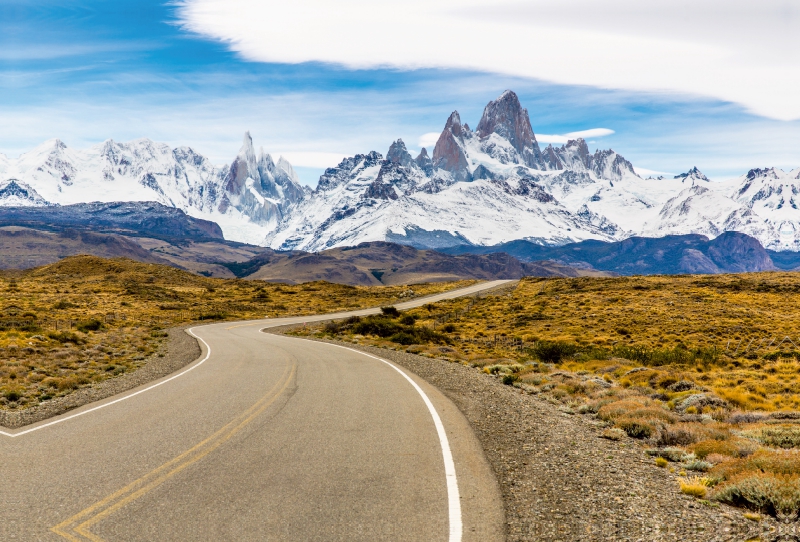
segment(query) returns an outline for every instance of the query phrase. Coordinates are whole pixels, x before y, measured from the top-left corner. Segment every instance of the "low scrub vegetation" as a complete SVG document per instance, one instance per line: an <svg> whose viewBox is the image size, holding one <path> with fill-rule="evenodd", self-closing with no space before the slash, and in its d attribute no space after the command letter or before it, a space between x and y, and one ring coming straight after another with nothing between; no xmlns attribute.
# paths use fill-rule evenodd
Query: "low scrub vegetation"
<svg viewBox="0 0 800 542"><path fill-rule="evenodd" d="M800 335L793 311L800 298L800 278L790 273L761 273L745 275L700 277L689 276L556 279L523 279L515 289L479 298L445 301L409 311L404 316L378 317L399 327L402 317L413 321L415 340L397 341L387 329L343 323L303 331L363 344L387 347L475 367L507 384L561 405L567 411L595 417L606 425L601 436L613 440L630 439L659 460L653 464L670 470L676 477L676 489L699 498L738 506L784 519L800 512Z"/></svg>
<svg viewBox="0 0 800 542"><path fill-rule="evenodd" d="M431 294L466 285L472 282L427 284L390 287L356 287L319 282L293 286L238 279L214 279L196 275L170 267L138 263L123 259L110 260L78 255L48 266L21 272L0 272L0 409L22 409L135 369L154 356L162 354L167 328L189 323L313 314L385 305L414 296ZM395 327L392 335L401 344L446 340L441 335L414 326L409 320L387 318Z"/></svg>

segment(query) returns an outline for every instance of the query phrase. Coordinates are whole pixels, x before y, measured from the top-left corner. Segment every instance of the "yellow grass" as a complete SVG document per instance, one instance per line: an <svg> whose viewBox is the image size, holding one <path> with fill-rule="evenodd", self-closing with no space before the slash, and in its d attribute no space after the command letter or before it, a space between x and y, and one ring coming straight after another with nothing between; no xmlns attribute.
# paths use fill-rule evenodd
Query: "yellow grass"
<svg viewBox="0 0 800 542"><path fill-rule="evenodd" d="M291 286L252 280L206 278L166 266L144 264L122 259L110 260L87 256L66 258L55 264L23 272L0 273L0 409L24 408L137 368L159 352L166 338L164 329L187 323L314 314L389 304L414 296L427 295L470 284L475 281L384 287L355 287L319 282Z"/></svg>
<svg viewBox="0 0 800 542"><path fill-rule="evenodd" d="M409 311L418 325L447 336L447 348L441 346L442 339L406 347L384 337L364 336L356 339L345 331L307 330L348 340L394 348L481 368L509 384L562 403L582 413L594 415L609 425L602 433L605 438L624 439L626 435L657 449L653 454L681 458L680 472L713 470L710 477L681 478L680 491L703 499L714 481L722 482L711 498L752 508L758 499L766 499L763 512L774 515L798 510L796 459L800 449L800 416L791 415L800 409L800 276L794 273L759 273L746 275L551 279L525 279L512 291L475 300L457 299Z"/></svg>

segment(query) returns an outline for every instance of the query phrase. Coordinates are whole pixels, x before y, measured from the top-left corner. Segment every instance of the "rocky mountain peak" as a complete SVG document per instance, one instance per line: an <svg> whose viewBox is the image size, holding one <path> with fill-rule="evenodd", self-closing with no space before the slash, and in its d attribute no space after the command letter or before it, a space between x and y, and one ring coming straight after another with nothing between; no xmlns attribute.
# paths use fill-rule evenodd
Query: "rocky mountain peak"
<svg viewBox="0 0 800 542"><path fill-rule="evenodd" d="M405 145L402 139L399 139L392 143L387 154L386 158L389 162L400 165L404 167L410 167L414 162Z"/></svg>
<svg viewBox="0 0 800 542"><path fill-rule="evenodd" d="M461 122L460 116L458 111L454 111L449 117L447 121L445 126L444 131L448 131L452 133L455 137L462 137L464 129Z"/></svg>
<svg viewBox="0 0 800 542"><path fill-rule="evenodd" d="M484 111L475 133L483 140L489 138L492 134L496 134L509 142L519 155L521 162L533 168L542 169L545 165L530 122L528 111L522 107L518 97L513 91L508 90L495 100L488 103Z"/></svg>
<svg viewBox="0 0 800 542"><path fill-rule="evenodd" d="M431 159L428 154L427 150L424 146L418 155L415 159L415 162L419 168L423 170L426 174L430 176L433 170L433 163Z"/></svg>
<svg viewBox="0 0 800 542"><path fill-rule="evenodd" d="M705 181L710 182L710 180L695 166L687 172L675 176L674 179L684 179L691 178Z"/></svg>
<svg viewBox="0 0 800 542"><path fill-rule="evenodd" d="M482 139L486 138L495 133L506 139L519 151L532 146L535 139L529 118L527 110L522 107L517 95L511 91L505 91L498 99L489 102L485 108L475 133Z"/></svg>
<svg viewBox="0 0 800 542"><path fill-rule="evenodd" d="M52 205L43 198L29 185L16 179L10 179L0 182L0 207L15 206L49 206Z"/></svg>
<svg viewBox="0 0 800 542"><path fill-rule="evenodd" d="M245 157L248 162L255 163L256 159L254 147L252 138L249 131L246 131L243 138L243 142L239 152L239 156Z"/></svg>
<svg viewBox="0 0 800 542"><path fill-rule="evenodd" d="M465 130L461 124L460 116L457 111L454 111L447 120L445 127L437 142L433 152L433 166L444 170L451 173L456 181L465 181L471 178L466 154L463 148Z"/></svg>

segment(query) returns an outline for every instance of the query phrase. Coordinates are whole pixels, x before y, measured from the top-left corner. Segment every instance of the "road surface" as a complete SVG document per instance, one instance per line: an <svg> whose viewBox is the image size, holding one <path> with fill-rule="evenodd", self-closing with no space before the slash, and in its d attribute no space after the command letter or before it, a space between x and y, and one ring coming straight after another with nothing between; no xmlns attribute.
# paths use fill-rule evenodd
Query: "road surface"
<svg viewBox="0 0 800 542"><path fill-rule="evenodd" d="M120 395L20 429L0 431L0 540L146 541L169 540L405 541L502 541L503 513L498 486L473 433L458 409L436 389L411 373L376 357L334 345L260 332L268 327L330 319L332 314L310 317L220 323L192 328L204 351L200 359L175 374ZM396 305L400 309L496 287L508 281L497 281ZM362 315L378 312L371 308L335 316Z"/></svg>

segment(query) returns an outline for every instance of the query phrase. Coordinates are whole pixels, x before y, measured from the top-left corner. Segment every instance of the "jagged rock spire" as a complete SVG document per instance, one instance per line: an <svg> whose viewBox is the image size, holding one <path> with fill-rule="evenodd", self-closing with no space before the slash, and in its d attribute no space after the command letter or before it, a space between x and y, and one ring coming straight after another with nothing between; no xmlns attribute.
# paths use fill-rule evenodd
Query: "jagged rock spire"
<svg viewBox="0 0 800 542"><path fill-rule="evenodd" d="M534 168L544 168L544 162L530 122L528 111L521 106L518 96L513 91L507 90L501 96L487 104L475 132L481 139L485 139L494 133L509 141L519 154L524 164Z"/></svg>
<svg viewBox="0 0 800 542"><path fill-rule="evenodd" d="M451 173L456 180L462 181L470 179L469 165L463 147L465 130L462 126L459 113L455 110L448 119L444 129L437 142L433 152L433 165Z"/></svg>

